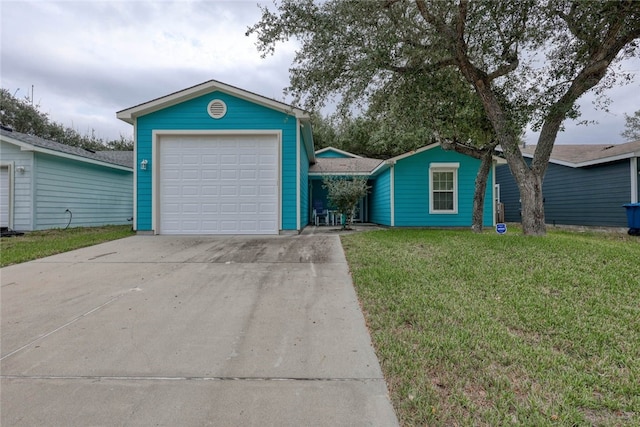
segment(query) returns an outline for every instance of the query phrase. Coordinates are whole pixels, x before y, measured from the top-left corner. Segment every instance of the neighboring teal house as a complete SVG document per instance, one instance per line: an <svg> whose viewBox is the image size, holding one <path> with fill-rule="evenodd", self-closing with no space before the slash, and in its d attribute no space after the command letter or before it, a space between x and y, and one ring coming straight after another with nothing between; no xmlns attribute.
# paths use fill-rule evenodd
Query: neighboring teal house
<svg viewBox="0 0 640 427"><path fill-rule="evenodd" d="M297 233L308 224L308 164L315 162L309 114L283 103L213 80L206 82L118 112L117 117L133 125L135 142L134 228L139 232L159 234L262 234Z"/></svg>
<svg viewBox="0 0 640 427"><path fill-rule="evenodd" d="M328 147L315 152L316 162L310 166L309 175L309 183L311 199L310 216L314 224L326 223L337 224L339 219L328 199L328 193L323 181L325 177L337 177L337 178L358 176L370 178L373 171L384 162L379 159L366 158L332 147ZM354 221L367 222L371 221L369 212L371 193L359 202Z"/></svg>
<svg viewBox="0 0 640 427"><path fill-rule="evenodd" d="M316 164L311 167L310 171L313 206L311 212L318 206L331 208L326 196L326 190L322 188L322 178L327 175L348 176L366 176L371 189L369 194L359 205L356 220L369 222L392 227L470 227L471 222L476 175L480 164L479 160L451 151L445 151L437 143L385 160L365 158L330 147L316 152ZM495 225L496 200L494 196L495 180L495 165L503 160L496 157L489 178L485 195L484 214L484 226L491 226Z"/></svg>
<svg viewBox="0 0 640 427"><path fill-rule="evenodd" d="M469 227L472 223L473 196L475 188L475 180L480 164L479 160L456 152L443 150L438 142L387 160L372 172L373 183L371 209L371 222L396 227ZM494 195L496 162L501 161L496 158L491 170L485 195L484 208L484 226L491 226L495 224L496 201Z"/></svg>
<svg viewBox="0 0 640 427"><path fill-rule="evenodd" d="M317 219L314 212L331 210L322 181L325 176L367 176L371 189L370 194L360 202L356 220L365 221L393 227L470 227L475 176L479 166L478 160L453 152L443 151L437 143L388 160L364 158L335 148L328 148L314 152L310 118L306 112L283 103L212 80L118 112L116 117L133 125L135 140L134 194L134 229L141 233L164 234L270 234L297 233ZM492 169L485 204L485 226L494 225L495 200L493 194L494 172ZM328 214L322 223L333 223Z"/></svg>
<svg viewBox="0 0 640 427"><path fill-rule="evenodd" d="M22 133L3 127L0 131L0 224L3 234L9 230L24 231L83 226L120 225L130 224L133 213L133 152L100 151L95 152Z"/></svg>

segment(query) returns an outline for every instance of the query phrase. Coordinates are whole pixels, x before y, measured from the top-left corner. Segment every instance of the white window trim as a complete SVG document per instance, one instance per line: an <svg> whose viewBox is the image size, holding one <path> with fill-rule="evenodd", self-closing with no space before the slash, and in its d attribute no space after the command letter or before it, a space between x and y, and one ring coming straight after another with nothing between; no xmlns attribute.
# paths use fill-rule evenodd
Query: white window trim
<svg viewBox="0 0 640 427"><path fill-rule="evenodd" d="M458 170L461 165L457 162L453 163L431 163L429 169L429 214L458 214ZM433 172L453 172L453 210L437 210L433 209Z"/></svg>

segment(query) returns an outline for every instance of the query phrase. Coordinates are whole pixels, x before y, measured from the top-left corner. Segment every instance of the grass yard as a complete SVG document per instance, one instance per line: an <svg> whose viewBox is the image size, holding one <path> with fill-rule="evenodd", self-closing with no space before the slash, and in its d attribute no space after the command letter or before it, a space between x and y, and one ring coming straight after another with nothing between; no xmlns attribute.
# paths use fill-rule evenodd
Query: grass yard
<svg viewBox="0 0 640 427"><path fill-rule="evenodd" d="M640 426L640 239L622 234L559 232L552 231L544 238L525 237L511 230L503 237L492 231L477 235L465 230L387 230L341 236L355 284L398 417L403 426L501 425L554 426Z"/></svg>
<svg viewBox="0 0 640 427"><path fill-rule="evenodd" d="M129 224L124 226L82 227L63 229L58 229L29 232L22 236L0 238L0 267L16 264L68 251L130 236L134 234Z"/></svg>

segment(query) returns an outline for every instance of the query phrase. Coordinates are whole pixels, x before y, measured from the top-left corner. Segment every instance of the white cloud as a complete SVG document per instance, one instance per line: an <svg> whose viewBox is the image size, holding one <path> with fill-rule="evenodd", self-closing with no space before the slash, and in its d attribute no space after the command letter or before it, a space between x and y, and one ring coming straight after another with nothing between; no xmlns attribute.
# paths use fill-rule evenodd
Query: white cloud
<svg viewBox="0 0 640 427"><path fill-rule="evenodd" d="M282 91L288 84L288 70L293 60L296 42L278 44L275 55L262 58L255 45L255 36L245 37L246 28L260 20L260 11L255 1L53 1L1 1L1 65L2 87L23 96L29 95L34 84L34 99L51 119L84 133L94 129L99 137L110 139L133 134L131 126L114 118L117 111L211 79L217 80L286 102ZM567 130L559 135L558 143L610 143L623 142L619 135L624 125L624 113L632 113L640 108L638 81L632 85L610 91L613 101L609 113L594 110L588 96L582 102L583 119L597 120L599 125L577 126L571 122L566 123ZM635 59L631 64L632 71L640 72L639 60ZM527 135L528 143L534 143L535 136L530 131Z"/></svg>
<svg viewBox="0 0 640 427"><path fill-rule="evenodd" d="M260 19L260 12L255 2L189 2L49 1L43 2L8 2L2 4L2 87L23 96L29 95L34 84L34 99L53 120L75 128L83 133L94 128L98 136L108 139L117 138L120 134L131 135L131 126L116 119L114 112L213 78L217 80L281 100L284 87L288 84L288 67L293 59L294 43L283 44L273 57L262 59L255 45L255 38L245 36L246 28Z"/></svg>

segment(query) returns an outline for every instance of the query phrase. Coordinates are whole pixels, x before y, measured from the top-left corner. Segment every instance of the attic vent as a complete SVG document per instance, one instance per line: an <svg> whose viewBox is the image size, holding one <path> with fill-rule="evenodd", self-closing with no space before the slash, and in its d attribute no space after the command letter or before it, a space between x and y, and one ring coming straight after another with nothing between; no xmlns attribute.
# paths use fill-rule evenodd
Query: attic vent
<svg viewBox="0 0 640 427"><path fill-rule="evenodd" d="M223 101L218 99L213 99L208 105L207 109L210 116L215 119L219 119L225 116L227 110L227 106Z"/></svg>
<svg viewBox="0 0 640 427"><path fill-rule="evenodd" d="M614 147L614 145L609 145L611 146L604 147L603 150L604 151L610 149Z"/></svg>

